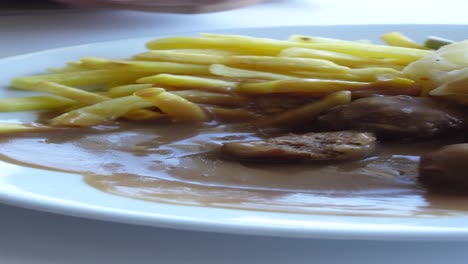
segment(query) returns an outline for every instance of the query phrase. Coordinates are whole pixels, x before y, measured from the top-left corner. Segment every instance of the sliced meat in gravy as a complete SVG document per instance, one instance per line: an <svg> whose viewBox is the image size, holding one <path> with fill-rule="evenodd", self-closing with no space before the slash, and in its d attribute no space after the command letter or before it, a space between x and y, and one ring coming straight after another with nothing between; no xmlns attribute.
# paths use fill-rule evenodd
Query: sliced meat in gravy
<svg viewBox="0 0 468 264"><path fill-rule="evenodd" d="M225 143L222 147L222 153L226 156L235 159L253 161L268 161L291 162L318 161L339 161L360 159L366 157L372 153L375 148L376 138L372 133L363 133L352 131L341 131L339 132L311 133L300 135L293 134L261 140L242 142L233 142Z"/></svg>
<svg viewBox="0 0 468 264"><path fill-rule="evenodd" d="M458 144L448 145L440 149L421 156L418 179L428 190L439 192L458 192L463 191L468 194L468 143L463 144Z"/></svg>
<svg viewBox="0 0 468 264"><path fill-rule="evenodd" d="M319 117L320 121L324 122L333 129L339 130L350 129L368 132L373 132L380 136L389 137L426 138L462 129L465 125L466 119L462 111L455 106L430 98L403 96L381 96L359 99L354 101L350 104L336 107Z"/></svg>

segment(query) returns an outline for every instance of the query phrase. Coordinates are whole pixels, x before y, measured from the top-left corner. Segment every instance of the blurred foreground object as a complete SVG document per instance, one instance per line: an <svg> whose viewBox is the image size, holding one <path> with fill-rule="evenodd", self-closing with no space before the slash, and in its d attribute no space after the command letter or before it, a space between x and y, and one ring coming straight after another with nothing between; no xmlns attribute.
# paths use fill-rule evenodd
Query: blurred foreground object
<svg viewBox="0 0 468 264"><path fill-rule="evenodd" d="M110 8L119 9L128 9L155 12L180 13L200 13L213 12L233 9L264 1L262 0L80 0L54 0L57 2L82 7Z"/></svg>

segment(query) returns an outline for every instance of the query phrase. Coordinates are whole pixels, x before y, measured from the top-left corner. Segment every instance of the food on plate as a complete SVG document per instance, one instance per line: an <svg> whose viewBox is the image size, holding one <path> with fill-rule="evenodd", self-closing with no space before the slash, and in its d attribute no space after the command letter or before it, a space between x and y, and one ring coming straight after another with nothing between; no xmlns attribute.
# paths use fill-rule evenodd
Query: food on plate
<svg viewBox="0 0 468 264"><path fill-rule="evenodd" d="M428 41L426 41L424 45L422 45L418 43L399 32L389 32L387 33L382 35L381 38L384 42L391 46L404 47L422 49L428 49L427 45ZM435 45L434 41L429 41L429 44L433 42L435 47Z"/></svg>
<svg viewBox="0 0 468 264"><path fill-rule="evenodd" d="M371 154L375 148L376 140L375 136L369 133L365 133L350 131L341 131L339 132L309 133L299 135L295 134L269 138L265 140L246 141L238 142L231 142L223 144L221 150L223 154L231 158L248 161L271 161L278 162L331 161L338 161L353 160L365 158Z"/></svg>
<svg viewBox="0 0 468 264"><path fill-rule="evenodd" d="M0 111L41 111L36 123L29 124L0 123L0 150L5 160L24 165L82 174L90 185L112 193L148 200L208 203L213 206L308 212L328 203L314 203L319 198L353 197L364 206L349 211L382 212L386 215L393 211L390 200L407 199L414 210L406 213L431 214L432 207L416 200L434 199L426 190L435 190L441 185L468 192L468 185L460 184L458 170L453 168L467 156L445 153L461 153L460 145L439 149L446 144L465 143L468 96L467 41L434 45L423 45L398 32L389 32L381 38L388 45L303 35L292 35L286 40L236 35L209 34L160 38L147 43L147 49L129 58L84 57L60 67L50 68L48 74L17 77L10 83L17 93L24 91L26 96L0 99ZM23 154L25 146L35 146L48 159L35 159ZM290 202L298 204L298 209L290 209ZM370 201L381 201L376 209ZM74 157L85 164L79 166ZM441 205L443 198L435 198Z"/></svg>
<svg viewBox="0 0 468 264"><path fill-rule="evenodd" d="M412 79L417 81L421 84L422 90L422 95L430 95L434 97L439 97L460 102L466 104L468 103L466 99L467 95L466 83L468 79L467 75L468 57L466 50L468 46L468 41L462 41L447 45L442 47L436 51L407 66L402 72Z"/></svg>
<svg viewBox="0 0 468 264"><path fill-rule="evenodd" d="M427 186L432 191L450 193L459 191L464 192L468 186L468 176L466 172L468 168L468 144L458 144L448 145L426 154L422 155L419 170L419 178L420 182Z"/></svg>
<svg viewBox="0 0 468 264"><path fill-rule="evenodd" d="M436 50L446 45L454 43L454 41L447 39L434 36L429 36L424 43L424 46L430 49L432 49Z"/></svg>

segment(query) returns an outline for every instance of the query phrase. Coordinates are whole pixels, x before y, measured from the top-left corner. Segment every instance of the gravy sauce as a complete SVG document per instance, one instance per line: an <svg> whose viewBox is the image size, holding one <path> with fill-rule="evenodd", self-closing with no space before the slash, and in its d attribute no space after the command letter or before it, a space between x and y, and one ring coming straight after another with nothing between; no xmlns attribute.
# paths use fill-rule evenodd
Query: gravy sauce
<svg viewBox="0 0 468 264"><path fill-rule="evenodd" d="M86 183L105 192L137 199L168 203L283 212L375 216L449 215L468 210L468 197L456 197L431 195L419 186L416 180L419 155L441 146L438 142L425 143L381 145L375 155L360 161L335 164L257 164L221 159L217 150L222 143L230 141L253 140L258 138L253 131L241 126L208 124L195 127L184 125L153 125L123 124L118 127L102 127L95 129L73 129L60 132L34 133L0 139L0 160L25 166L76 173L84 176Z"/></svg>

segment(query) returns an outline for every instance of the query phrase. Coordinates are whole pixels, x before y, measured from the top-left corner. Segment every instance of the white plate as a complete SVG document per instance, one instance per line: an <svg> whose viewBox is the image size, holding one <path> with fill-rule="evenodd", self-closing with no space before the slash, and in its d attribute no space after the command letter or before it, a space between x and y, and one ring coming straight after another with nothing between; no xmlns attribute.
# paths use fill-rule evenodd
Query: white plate
<svg viewBox="0 0 468 264"><path fill-rule="evenodd" d="M28 208L63 214L102 220L163 227L233 233L302 237L357 239L392 239L445 240L468 239L468 214L446 217L366 217L302 214L280 213L188 206L149 202L112 195L96 190L83 182L81 176L22 167L6 163L0 162L0 202ZM40 73L47 67L59 66L68 61L91 55L120 58L128 56L144 49L143 44L148 40L159 36L148 38L123 40L70 47L39 52L0 60L0 67L2 71L0 78L1 96L11 95L12 91L3 91L11 79L17 76ZM376 39L380 34L390 31L401 31L420 41L430 34L457 40L465 39L468 26L428 25L386 25L363 26L308 26L226 30L222 33L245 34L278 38L284 38L293 33L353 39ZM2 115L0 119L11 118L24 120L31 118L27 113L16 114L10 115Z"/></svg>

